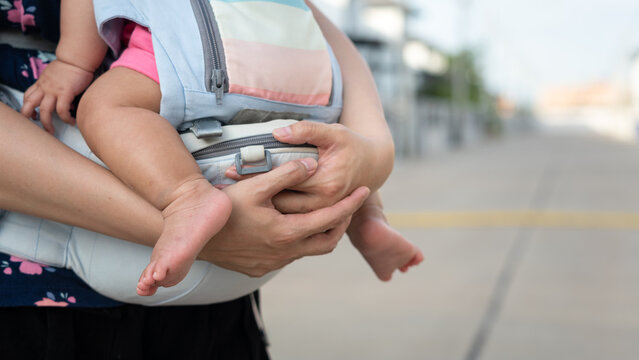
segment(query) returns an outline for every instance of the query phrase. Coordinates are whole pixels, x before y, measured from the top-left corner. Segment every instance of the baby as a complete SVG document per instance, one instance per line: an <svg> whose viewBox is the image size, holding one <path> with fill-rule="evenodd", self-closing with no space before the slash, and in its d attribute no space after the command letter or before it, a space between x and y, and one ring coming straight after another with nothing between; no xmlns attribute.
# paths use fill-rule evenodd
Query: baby
<svg viewBox="0 0 639 360"><path fill-rule="evenodd" d="M99 98L87 102L98 108L80 108L78 114L78 126L91 149L110 169L120 179L161 211L164 217L164 228L153 250L150 261L140 277L137 288L138 295L146 296L153 295L159 286L173 286L184 278L202 248L224 225L232 210L232 205L225 193L217 189L206 180L172 125L158 114L161 95L150 33L146 28L136 26L127 47L118 61L94 83L85 96ZM93 79L93 73L104 57L107 47L98 34L90 0L63 0L61 11L61 38L56 51L57 59L47 66L36 83L25 92L22 114L34 117L36 107L40 107L39 116L44 128L52 134L51 113L55 110L62 120L71 124L75 123L69 111L73 98L87 88ZM423 260L423 256L419 250L388 225L383 215L380 197L375 192L354 215L348 233L353 243L362 254L380 279L389 280L394 270L406 271ZM305 161L310 166L314 166L314 161Z"/></svg>

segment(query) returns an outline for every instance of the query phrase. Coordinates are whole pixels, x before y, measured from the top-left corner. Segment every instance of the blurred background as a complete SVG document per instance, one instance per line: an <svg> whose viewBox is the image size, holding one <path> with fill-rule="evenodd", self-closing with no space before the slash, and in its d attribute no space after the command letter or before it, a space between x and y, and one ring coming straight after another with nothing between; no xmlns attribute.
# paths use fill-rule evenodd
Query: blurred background
<svg viewBox="0 0 639 360"><path fill-rule="evenodd" d="M396 273L389 283L380 282L345 238L330 256L303 259L289 266L263 289L263 310L274 359L639 359L639 118L639 3L635 0L534 0L313 0L347 34L370 64L397 147L395 170L381 191L390 223L423 251L426 261L406 274Z"/></svg>

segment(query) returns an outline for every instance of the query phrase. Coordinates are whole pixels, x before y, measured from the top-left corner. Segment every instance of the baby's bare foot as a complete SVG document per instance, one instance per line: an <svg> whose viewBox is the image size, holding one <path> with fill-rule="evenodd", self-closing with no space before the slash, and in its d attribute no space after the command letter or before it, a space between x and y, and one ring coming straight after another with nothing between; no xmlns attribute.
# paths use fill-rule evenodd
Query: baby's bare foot
<svg viewBox="0 0 639 360"><path fill-rule="evenodd" d="M420 250L389 225L379 207L372 205L364 205L354 216L348 231L349 236L352 242L369 264L379 279L386 281L390 280L394 271L398 270L405 272L411 267L417 265L423 261L423 255Z"/></svg>
<svg viewBox="0 0 639 360"><path fill-rule="evenodd" d="M164 222L164 228L153 250L150 263L142 273L137 288L137 293L142 296L149 296L154 294L159 286L169 287L175 285L184 279L197 256L207 242L224 226L231 212L231 203L226 194L210 185L205 179L197 179L182 185L178 191L179 195L163 210Z"/></svg>

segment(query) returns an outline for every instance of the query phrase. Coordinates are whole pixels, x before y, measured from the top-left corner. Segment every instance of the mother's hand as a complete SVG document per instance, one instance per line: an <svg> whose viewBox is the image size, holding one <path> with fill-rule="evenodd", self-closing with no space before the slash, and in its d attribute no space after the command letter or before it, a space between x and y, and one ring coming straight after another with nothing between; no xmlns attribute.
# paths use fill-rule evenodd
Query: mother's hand
<svg viewBox="0 0 639 360"><path fill-rule="evenodd" d="M359 186L366 186L373 191L380 187L388 176L392 167L392 143L383 143L358 134L340 124L327 124L309 121L302 121L288 127L277 129L272 133L278 140L285 143L298 144L308 143L317 146L319 153L318 168L312 177L298 185L288 188L295 191L284 191L272 199L277 209L285 213L302 213L331 205L342 199ZM234 169L229 169L225 175L235 180L242 180L249 177L239 177Z"/></svg>
<svg viewBox="0 0 639 360"><path fill-rule="evenodd" d="M312 158L289 162L269 172L226 187L224 190L233 202L232 214L225 226L205 247L199 258L208 261L222 267L252 276L261 276L271 271L278 269L303 256L324 254L332 251L350 223L350 217L358 209L369 194L367 187L360 187L334 205L303 214L293 214L285 215L276 210L271 200L273 196L284 189L292 187L306 180L316 171L317 163Z"/></svg>

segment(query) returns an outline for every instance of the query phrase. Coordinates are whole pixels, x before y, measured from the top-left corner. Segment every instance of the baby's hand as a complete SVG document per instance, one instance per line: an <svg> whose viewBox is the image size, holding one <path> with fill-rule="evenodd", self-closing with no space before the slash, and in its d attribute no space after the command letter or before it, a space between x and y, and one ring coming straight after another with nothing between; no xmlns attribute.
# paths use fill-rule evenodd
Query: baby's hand
<svg viewBox="0 0 639 360"><path fill-rule="evenodd" d="M75 120L71 117L70 108L74 98L87 88L93 79L93 73L71 64L58 60L53 60L44 70L41 74L36 83L27 89L24 95L24 103L21 112L24 116L28 117L35 118L35 108L40 106L40 120L44 128L50 133L54 133L51 116L52 112L56 111L61 119L65 122L71 125L75 125Z"/></svg>

